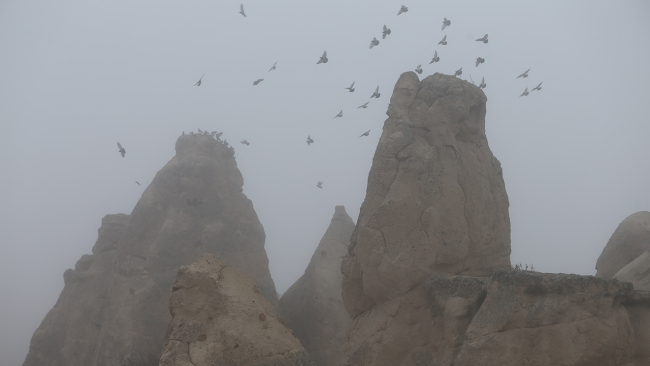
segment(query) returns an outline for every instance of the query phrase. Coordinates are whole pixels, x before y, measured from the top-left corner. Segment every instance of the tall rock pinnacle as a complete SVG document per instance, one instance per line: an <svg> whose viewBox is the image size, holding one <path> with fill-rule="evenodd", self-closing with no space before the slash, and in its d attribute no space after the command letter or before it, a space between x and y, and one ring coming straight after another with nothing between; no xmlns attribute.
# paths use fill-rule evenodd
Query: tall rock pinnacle
<svg viewBox="0 0 650 366"><path fill-rule="evenodd" d="M500 164L489 149L485 133L486 96L480 89L455 77L436 73L420 81L415 73L407 72L401 75L394 88L391 103L369 175L367 192L349 248L349 254L343 262L343 298L349 314L354 318L372 306L403 295L433 274L488 276L496 270L510 268L510 226L507 197Z"/></svg>
<svg viewBox="0 0 650 366"><path fill-rule="evenodd" d="M242 192L243 178L236 165L233 149L207 135L183 135L176 141L176 155L160 170L135 207L131 215L109 215L104 218L92 255L83 255L74 268L64 273L65 286L55 306L47 315L33 336L24 366L48 365L53 366L112 366L137 358L158 356L170 317L168 303L178 268L191 263L205 253L217 255L232 267L247 272L254 278L262 293L274 306L278 302L275 288L268 269L268 261L264 247L265 234L251 203Z"/></svg>
<svg viewBox="0 0 650 366"><path fill-rule="evenodd" d="M341 284L343 277L340 271L341 262L347 251L351 235L354 229L354 222L348 215L343 206L336 206L330 225L320 242L305 272L283 295L279 302L278 309L279 315L286 320L288 326L309 352L317 366L337 366L343 355L347 342L348 327L351 321L345 309L341 295Z"/></svg>

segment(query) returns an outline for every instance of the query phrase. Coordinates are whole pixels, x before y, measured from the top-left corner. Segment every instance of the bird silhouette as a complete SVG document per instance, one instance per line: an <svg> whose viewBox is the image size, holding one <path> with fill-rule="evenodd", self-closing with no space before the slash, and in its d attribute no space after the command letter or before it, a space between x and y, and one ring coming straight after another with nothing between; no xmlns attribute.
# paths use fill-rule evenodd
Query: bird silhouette
<svg viewBox="0 0 650 366"><path fill-rule="evenodd" d="M205 74L203 74L199 80L200 81L198 81L193 85L196 86L201 86L202 80L202 79Z"/></svg>
<svg viewBox="0 0 650 366"><path fill-rule="evenodd" d="M350 86L350 87L344 88L349 90L349 92L354 92L355 90L354 86L355 82L353 82Z"/></svg>
<svg viewBox="0 0 650 366"><path fill-rule="evenodd" d="M264 80L263 78L261 79L259 79L253 82L253 85L257 85Z"/></svg>
<svg viewBox="0 0 650 366"><path fill-rule="evenodd" d="M276 61L273 66L269 69L269 72L276 69L276 66L278 61Z"/></svg>
<svg viewBox="0 0 650 366"><path fill-rule="evenodd" d="M488 43L488 34L485 34L484 37L477 39L476 40L476 41L480 41L486 44Z"/></svg>
<svg viewBox="0 0 650 366"><path fill-rule="evenodd" d="M528 76L528 72L531 70L529 69L527 70L523 73L516 78L524 77L522 78L527 78Z"/></svg>
<svg viewBox="0 0 650 366"><path fill-rule="evenodd" d="M403 13L408 12L408 7L407 7L403 5L402 5L397 15L399 15Z"/></svg>
<svg viewBox="0 0 650 366"><path fill-rule="evenodd" d="M480 57L478 57L476 61L476 67L480 66L478 65L484 63L485 59L484 59Z"/></svg>
<svg viewBox="0 0 650 366"><path fill-rule="evenodd" d="M251 144L246 140L241 140L240 143L243 144L247 145L247 146Z"/></svg>
<svg viewBox="0 0 650 366"><path fill-rule="evenodd" d="M139 186L142 185L137 181L134 182Z"/></svg>
<svg viewBox="0 0 650 366"><path fill-rule="evenodd" d="M369 135L370 130L367 131L358 137L370 136Z"/></svg>
<svg viewBox="0 0 650 366"><path fill-rule="evenodd" d="M341 117L343 116L342 109L334 118L333 116L333 120L335 118Z"/></svg>
<svg viewBox="0 0 650 366"><path fill-rule="evenodd" d="M447 45L446 37L448 36L445 35L442 40L438 43L438 45L442 44L443 45Z"/></svg>
<svg viewBox="0 0 650 366"><path fill-rule="evenodd" d="M437 54L437 51L435 51L434 56L429 64L431 64L435 62L438 62L440 59Z"/></svg>
<svg viewBox="0 0 650 366"><path fill-rule="evenodd" d="M117 142L117 145L119 150L118 150L121 154L122 157L125 157L125 152L126 152L124 148L123 148L119 142Z"/></svg>
<svg viewBox="0 0 650 366"><path fill-rule="evenodd" d="M526 87L524 92L519 96L522 97L520 96L525 96L529 95L528 88Z"/></svg>
<svg viewBox="0 0 650 366"><path fill-rule="evenodd" d="M370 44L369 48L371 49L375 46L379 44L379 41L375 38L377 37L373 37L373 39Z"/></svg>
<svg viewBox="0 0 650 366"><path fill-rule="evenodd" d="M541 86L543 82L541 82L537 85L539 86L537 86L531 90L531 92L535 90L540 90L542 89Z"/></svg>
<svg viewBox="0 0 650 366"><path fill-rule="evenodd" d="M416 69L415 70L418 74L422 74L423 70L421 69L421 65L418 65Z"/></svg>
<svg viewBox="0 0 650 366"><path fill-rule="evenodd" d="M376 89L373 93L370 98L379 98L381 94L379 92L379 87L378 85Z"/></svg>
<svg viewBox="0 0 650 366"><path fill-rule="evenodd" d="M199 134L200 133L202 133L205 132L200 129L198 129Z"/></svg>
<svg viewBox="0 0 650 366"><path fill-rule="evenodd" d="M384 25L383 28L382 35L382 39L385 39L386 37L386 36L391 34L391 30Z"/></svg>
<svg viewBox="0 0 650 366"><path fill-rule="evenodd" d="M358 107L357 106L357 110L359 108L364 108L364 109L368 107L366 106L370 103L368 102L366 102L366 103Z"/></svg>
<svg viewBox="0 0 650 366"><path fill-rule="evenodd" d="M460 69L455 72L454 76L460 76L462 73L462 66Z"/></svg>
<svg viewBox="0 0 650 366"><path fill-rule="evenodd" d="M245 17L247 17L244 11L244 7L243 4L240 4L240 11L239 13L243 15Z"/></svg>
<svg viewBox="0 0 650 366"><path fill-rule="evenodd" d="M448 26L450 26L451 22L451 21L446 19L445 17L444 19L442 29L443 30Z"/></svg>
<svg viewBox="0 0 650 366"><path fill-rule="evenodd" d="M314 143L314 141L315 140L311 139L310 135L308 135L307 142L308 146L312 143Z"/></svg>
<svg viewBox="0 0 650 366"><path fill-rule="evenodd" d="M326 63L328 62L327 53L328 52L324 51L323 55L322 55L317 63L317 64Z"/></svg>
<svg viewBox="0 0 650 366"><path fill-rule="evenodd" d="M321 181L319 181L316 186L321 189L322 189L322 186L323 182Z"/></svg>
<svg viewBox="0 0 650 366"><path fill-rule="evenodd" d="M483 89L484 88L486 87L486 84L484 80L484 76L482 79L481 85L480 83L479 88Z"/></svg>

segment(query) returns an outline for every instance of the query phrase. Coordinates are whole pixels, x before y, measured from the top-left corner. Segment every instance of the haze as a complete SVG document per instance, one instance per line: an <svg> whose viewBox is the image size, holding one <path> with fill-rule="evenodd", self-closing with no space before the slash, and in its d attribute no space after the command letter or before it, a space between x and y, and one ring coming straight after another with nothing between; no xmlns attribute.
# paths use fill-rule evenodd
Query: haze
<svg viewBox="0 0 650 366"><path fill-rule="evenodd" d="M356 220L364 198L368 174L394 84L401 73L423 65L421 79L436 72L451 74L463 66L462 79L487 82L486 130L491 149L503 166L512 226L512 262L533 264L538 271L594 275L595 261L618 224L631 213L650 209L649 137L650 133L650 3L645 1L505 1L497 2L408 0L409 12L396 16L402 3L393 1L246 1L247 18L238 14L240 1L62 1L6 0L0 3L0 221L0 276L4 283L0 300L0 365L21 365L27 353L30 338L63 289L63 272L92 249L103 215L130 212L157 171L175 155L174 142L183 131L218 130L236 149L237 163L245 179L244 192L251 200L267 234L266 248L275 285L281 294L302 274L339 203ZM525 87L532 88L543 81L542 90L520 97ZM384 23L393 31L385 40L380 37ZM329 63L315 64L326 49ZM123 159L117 151L118 140L127 151ZM474 41L488 32L489 44ZM378 85L382 97L368 99ZM428 65L436 50L441 62ZM442 32L444 16L453 22ZM475 61L480 55L486 62L476 68ZM515 77L530 68L528 79ZM305 143L308 134L316 141L310 147ZM445 34L449 45L436 45ZM369 50L373 36L381 43ZM205 73L201 87L192 86ZM356 92L345 90L354 80ZM370 100L367 110L355 108ZM342 108L344 117L332 119ZM277 70L267 72L277 60ZM369 137L358 136L370 129ZM251 146L238 143L245 138Z"/></svg>

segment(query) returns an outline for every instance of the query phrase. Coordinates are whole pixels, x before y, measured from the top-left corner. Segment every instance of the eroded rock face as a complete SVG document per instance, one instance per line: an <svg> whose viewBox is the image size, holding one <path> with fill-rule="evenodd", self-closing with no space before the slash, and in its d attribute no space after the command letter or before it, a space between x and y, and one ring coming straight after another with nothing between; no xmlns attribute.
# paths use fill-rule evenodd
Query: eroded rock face
<svg viewBox="0 0 650 366"><path fill-rule="evenodd" d="M641 211L631 215L621 222L611 237L597 261L596 266L597 271L596 276L603 277L613 277L620 270L646 251L650 251L650 212L646 211Z"/></svg>
<svg viewBox="0 0 650 366"><path fill-rule="evenodd" d="M351 234L354 229L354 223L345 210L344 206L336 206L334 215L326 232L319 244L304 274L283 294L278 306L278 314L286 320L286 324L309 352L317 366L338 366L346 346L348 329L351 320L345 309L341 295L341 284L343 277L340 271L341 262L347 251Z"/></svg>
<svg viewBox="0 0 650 366"><path fill-rule="evenodd" d="M481 89L455 77L436 73L419 82L416 73L408 72L401 75L395 86L388 114L369 175L367 192L342 270L345 277L343 284L343 298L349 314L354 318L370 308L404 295L420 284L433 273L455 275L488 276L495 271L510 268L510 225L507 199L500 163L491 153L485 134L486 97Z"/></svg>
<svg viewBox="0 0 650 366"><path fill-rule="evenodd" d="M227 266L225 262L216 256L205 254L189 266L180 267L169 302L169 309L173 317L169 324L160 362L160 366L212 366L217 365L240 366L303 366L314 365L298 340L292 335L290 330L277 320L273 306L262 295L254 279L245 272Z"/></svg>
<svg viewBox="0 0 650 366"><path fill-rule="evenodd" d="M644 252L616 273L616 274L612 277L621 281L631 282L636 290L645 291L650 291L650 252Z"/></svg>
<svg viewBox="0 0 650 366"><path fill-rule="evenodd" d="M278 301L268 267L268 261L264 247L265 234L251 203L242 192L243 179L236 165L233 149L207 135L186 135L177 138L176 154L156 176L135 207L131 215L110 215L104 218L92 255L84 255L74 268L64 273L65 287L57 303L45 318L32 338L25 366L47 365L58 366L111 366L123 364L125 359L159 358L163 338L170 318L167 304L178 267L191 263L205 253L219 255L228 265L251 274L262 292L273 305Z"/></svg>

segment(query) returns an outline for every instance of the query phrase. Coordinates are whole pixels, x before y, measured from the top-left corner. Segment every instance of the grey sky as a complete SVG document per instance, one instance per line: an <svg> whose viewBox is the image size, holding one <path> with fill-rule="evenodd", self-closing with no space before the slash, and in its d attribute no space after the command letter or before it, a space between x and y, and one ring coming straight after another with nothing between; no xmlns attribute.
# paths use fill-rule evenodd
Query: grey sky
<svg viewBox="0 0 650 366"><path fill-rule="evenodd" d="M5 279L0 304L0 365L22 365L31 336L63 288L63 272L93 247L102 216L111 213L130 213L148 183L174 154L174 143L182 131L217 130L236 148L237 163L245 179L244 192L252 201L267 234L266 248L275 285L282 293L301 275L338 205L342 203L355 221L365 194L367 177L393 86L400 74L422 64L422 78L435 72L450 74L463 66L462 79L486 80L487 109L486 128L491 149L502 164L510 205L513 262L533 263L539 271L594 274L595 261L619 222L634 212L650 209L650 70L650 3L645 1L444 1L404 1L409 11L397 17L401 1L245 1L246 18L238 14L240 1L61 1L7 0L0 2L0 219L0 278ZM519 94L543 81L542 90L520 98ZM385 40L380 37L384 23L393 31ZM315 64L325 49L330 62ZM123 159L116 149L118 140L127 151ZM489 44L473 41L488 32ZM451 20L451 26L441 31L443 16ZM378 84L381 98L368 99ZM436 50L441 62L428 65ZM378 37L380 44L369 50L372 37ZM446 34L448 46L435 45ZM515 77L530 68L527 80ZM192 87L204 72L203 85ZM266 79L256 87L251 84L260 77ZM355 93L345 90L355 80ZM370 100L367 110L355 108ZM331 119L343 108L343 118ZM486 62L475 68L479 55ZM307 147L307 134L316 142ZM370 129L370 137L357 137ZM267 72L277 60L277 70ZM314 185L323 180L323 190Z"/></svg>

